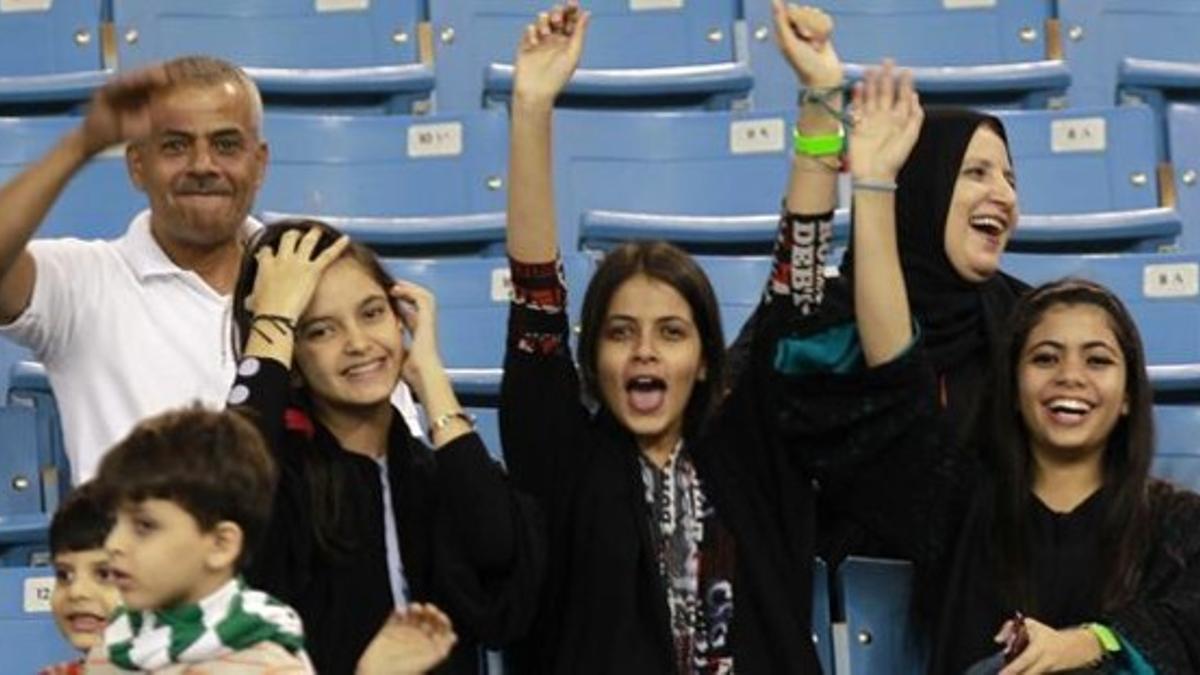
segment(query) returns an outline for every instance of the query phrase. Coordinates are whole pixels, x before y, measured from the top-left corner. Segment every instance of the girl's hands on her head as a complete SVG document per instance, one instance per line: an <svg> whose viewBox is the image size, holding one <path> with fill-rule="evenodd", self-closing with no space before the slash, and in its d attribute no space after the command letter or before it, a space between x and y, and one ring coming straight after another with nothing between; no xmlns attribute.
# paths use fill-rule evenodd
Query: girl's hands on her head
<svg viewBox="0 0 1200 675"><path fill-rule="evenodd" d="M408 281L397 281L389 292L398 309L403 324L410 337L407 355L404 362L402 377L407 384L419 392L422 392L422 377L442 368L437 339L436 302L435 296L428 289Z"/></svg>
<svg viewBox="0 0 1200 675"><path fill-rule="evenodd" d="M1103 650L1096 636L1086 628L1076 628L1057 630L1030 618L1024 618L1024 624L1028 637L1028 644L1019 655L1000 671L1000 675L1032 675L1065 671L1087 667L1097 663L1103 658ZM997 637L998 642L1009 638L1010 627L1007 622Z"/></svg>
<svg viewBox="0 0 1200 675"><path fill-rule="evenodd" d="M358 662L356 675L414 675L426 672L440 663L449 653L457 638L449 618L432 604L412 603L405 610L392 613L373 639Z"/></svg>
<svg viewBox="0 0 1200 675"><path fill-rule="evenodd" d="M834 49L832 41L833 21L824 11L813 7L784 4L783 0L772 0L773 15L777 42L782 53L795 72L802 86L808 88L821 88L840 87L843 82L843 69L842 64Z"/></svg>
<svg viewBox="0 0 1200 675"><path fill-rule="evenodd" d="M848 153L851 173L855 179L894 180L916 143L924 116L909 70L904 70L897 76L891 60L885 60L881 69L868 69L862 82L857 83L853 92L851 117L854 125L850 133Z"/></svg>
<svg viewBox="0 0 1200 675"><path fill-rule="evenodd" d="M551 104L568 82L579 62L590 17L590 13L580 9L576 0L572 0L564 5L556 5L549 10L540 13L534 22L527 26L518 45L514 70L514 99L520 102Z"/></svg>
<svg viewBox="0 0 1200 675"><path fill-rule="evenodd" d="M310 302L325 269L339 258L349 243L349 237L344 235L314 258L313 253L323 231L317 227L313 227L303 234L298 230L287 231L281 237L276 251L267 246L262 248L254 255L259 265L252 293L246 300L247 307L252 313L281 316L296 321Z"/></svg>

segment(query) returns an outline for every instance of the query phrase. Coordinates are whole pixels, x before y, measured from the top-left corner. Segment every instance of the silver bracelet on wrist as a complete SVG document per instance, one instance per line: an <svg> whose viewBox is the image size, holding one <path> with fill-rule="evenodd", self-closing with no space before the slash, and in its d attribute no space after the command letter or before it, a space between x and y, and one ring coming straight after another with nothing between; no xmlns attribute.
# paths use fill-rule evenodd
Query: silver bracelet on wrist
<svg viewBox="0 0 1200 675"><path fill-rule="evenodd" d="M856 179L852 181L852 190L859 190L877 192L895 192L899 185L894 181L869 179Z"/></svg>

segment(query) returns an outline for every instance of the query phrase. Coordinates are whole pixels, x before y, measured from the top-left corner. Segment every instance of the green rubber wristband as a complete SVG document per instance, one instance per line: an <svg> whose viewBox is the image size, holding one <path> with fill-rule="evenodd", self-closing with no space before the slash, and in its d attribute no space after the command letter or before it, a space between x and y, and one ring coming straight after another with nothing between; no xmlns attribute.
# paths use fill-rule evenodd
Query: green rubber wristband
<svg viewBox="0 0 1200 675"><path fill-rule="evenodd" d="M838 132L834 134L807 136L800 133L799 129L793 128L793 134L794 150L797 155L805 155L811 157L821 157L837 155L841 154L845 146L845 127L839 124Z"/></svg>
<svg viewBox="0 0 1200 675"><path fill-rule="evenodd" d="M1089 623L1086 626L1098 639L1103 649L1106 653L1113 653L1121 650L1121 645L1119 640L1111 629L1099 623Z"/></svg>

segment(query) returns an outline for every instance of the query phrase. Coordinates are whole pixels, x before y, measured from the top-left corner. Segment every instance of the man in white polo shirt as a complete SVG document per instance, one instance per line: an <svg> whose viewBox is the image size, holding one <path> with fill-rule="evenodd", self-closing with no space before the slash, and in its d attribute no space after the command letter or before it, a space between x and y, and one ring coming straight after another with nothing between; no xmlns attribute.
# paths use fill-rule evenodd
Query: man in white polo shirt
<svg viewBox="0 0 1200 675"><path fill-rule="evenodd" d="M208 57L185 57L114 78L93 96L86 118L39 160L0 189L0 333L30 348L45 366L59 406L66 448L75 484L93 476L102 454L144 417L196 401L222 405L233 380L235 364L231 351L229 299L237 277L244 237L260 225L248 216L266 169L269 149L261 136L262 104L256 86L238 67ZM29 240L71 177L101 150L125 142L130 180L147 195L150 209L135 217L125 235L115 241ZM412 428L417 430L407 389L396 396Z"/></svg>

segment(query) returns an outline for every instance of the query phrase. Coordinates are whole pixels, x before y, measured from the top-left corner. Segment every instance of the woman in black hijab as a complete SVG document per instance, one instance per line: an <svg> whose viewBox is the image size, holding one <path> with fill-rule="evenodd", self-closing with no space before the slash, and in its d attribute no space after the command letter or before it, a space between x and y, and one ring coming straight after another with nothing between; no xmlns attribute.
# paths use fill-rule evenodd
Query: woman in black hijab
<svg viewBox="0 0 1200 675"><path fill-rule="evenodd" d="M895 198L896 234L902 272L912 314L937 380L938 423L933 430L948 441L940 447L961 447L987 383L993 351L1012 307L1028 285L998 270L1000 257L1018 219L1016 192L1003 126L996 117L964 109L934 109L927 111L918 142L897 177ZM863 412L854 407L855 377L840 377L837 384L813 380L805 411L796 413L793 431L806 426L809 443L824 443L831 456L853 451L854 426L861 425ZM845 362L833 370L851 371L858 348L852 335L843 331L843 338L829 340L838 327L853 326L855 247L852 243L843 257L838 277L827 282L822 310L793 328L796 335L811 335L810 345L821 345L824 352L846 354ZM848 513L829 504L821 508L821 555L834 566L849 554L894 556L904 549L885 539L892 526L879 523L880 513ZM756 313L731 349L731 367L738 370L758 318ZM826 485L822 491L894 491L901 481L883 485ZM895 508L909 511L923 499L918 494L898 493L895 498ZM895 471L871 475L905 476L909 465L895 457ZM958 458L947 456L939 464L949 472Z"/></svg>

